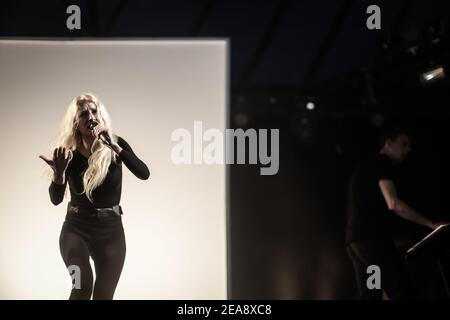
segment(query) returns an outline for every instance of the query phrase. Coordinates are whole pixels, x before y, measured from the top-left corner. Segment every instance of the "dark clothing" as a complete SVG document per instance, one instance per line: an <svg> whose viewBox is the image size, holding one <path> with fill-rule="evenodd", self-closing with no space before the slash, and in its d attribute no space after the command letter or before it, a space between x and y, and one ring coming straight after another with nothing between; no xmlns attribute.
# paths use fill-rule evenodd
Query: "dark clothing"
<svg viewBox="0 0 450 320"><path fill-rule="evenodd" d="M73 157L66 170L65 177L65 185L59 185L52 182L49 188L50 198L53 204L57 205L63 200L67 181L69 184L72 204L87 207L103 208L107 207L111 207L119 204L121 196L122 176L122 168L121 163L123 162L132 173L137 177L141 179L147 179L150 173L147 167L135 154L127 142L119 136L118 141L119 146L123 148L117 159L117 163L112 161L105 179L102 184L93 191L92 195L94 202L91 203L83 191L83 173L88 167L88 160L77 150L73 152Z"/></svg>
<svg viewBox="0 0 450 320"><path fill-rule="evenodd" d="M381 155L378 155L366 161L356 169L350 181L347 218L346 243L379 240L390 238L390 233L388 223L389 216L393 214L388 208L378 183L382 179L394 180L393 165L391 161L387 156Z"/></svg>
<svg viewBox="0 0 450 320"><path fill-rule="evenodd" d="M382 299L382 290L384 290L390 299L400 299L413 298L411 282L407 270L404 258L396 248L389 225L391 218L395 213L390 212L379 186L379 181L383 179L395 181L393 163L387 156L377 155L363 163L356 169L351 179L349 188L346 238L347 252L353 263L358 288L361 299ZM369 289L367 285L367 278L372 275L367 273L367 268L372 265L377 265L381 273L381 289Z"/></svg>
<svg viewBox="0 0 450 320"><path fill-rule="evenodd" d="M76 213L68 212L60 234L60 251L64 262L67 267L75 265L80 268L80 288L73 288L70 295L69 299L74 300L87 300L93 297L93 299L112 299L123 267L126 251L126 246L124 232L122 224L121 216L114 216L98 218L96 217L84 217L80 218ZM94 261L96 278L93 285L93 275L89 261L90 255Z"/></svg>
<svg viewBox="0 0 450 320"><path fill-rule="evenodd" d="M117 158L117 164L113 160L109 167L108 172L102 184L92 192L93 203L90 202L83 190L83 175L88 166L88 160L78 151L73 151L73 157L66 170L64 185L59 185L52 182L49 188L50 200L57 206L63 199L67 183L69 184L71 199L60 236L60 249L62 257L66 266L79 266L81 273L81 288L74 287L71 292L70 299L90 299L93 294L93 299L112 299L121 273L125 258L126 246L121 214L121 209L117 211L121 196L122 176L122 161L137 178L144 179L149 178L149 171L146 165L138 158L125 140L118 136L118 143L123 149ZM89 256L94 260L96 275L95 283L93 286L93 275L89 261ZM119 212L119 215L110 215L109 212ZM103 208L97 211L96 208Z"/></svg>

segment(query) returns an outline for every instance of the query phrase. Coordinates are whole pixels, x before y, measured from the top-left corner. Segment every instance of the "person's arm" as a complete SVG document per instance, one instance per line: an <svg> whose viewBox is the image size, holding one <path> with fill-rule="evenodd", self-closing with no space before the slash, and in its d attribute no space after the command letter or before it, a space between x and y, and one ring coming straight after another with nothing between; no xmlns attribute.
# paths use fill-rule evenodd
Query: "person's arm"
<svg viewBox="0 0 450 320"><path fill-rule="evenodd" d="M118 143L114 143L111 147L119 156L120 159L134 175L140 179L145 180L149 178L150 174L149 170L146 164L137 157L128 143L122 138L118 136Z"/></svg>
<svg viewBox="0 0 450 320"><path fill-rule="evenodd" d="M66 179L66 172L68 168L73 156L72 151L63 147L59 147L54 149L53 156L52 158L42 155L38 156L43 160L50 166L53 171L53 178L51 183L49 187L49 193L51 202L55 205L57 205L63 201L64 195L67 182Z"/></svg>
<svg viewBox="0 0 450 320"><path fill-rule="evenodd" d="M406 203L399 198L396 189L395 185L392 180L385 179L381 179L379 182L379 186L387 205L390 210L394 212L401 217L414 223L433 229L435 229L441 225L432 221L424 217L418 213Z"/></svg>
<svg viewBox="0 0 450 320"><path fill-rule="evenodd" d="M67 181L65 178L65 174L62 175L60 174L55 173L52 181L49 188L49 193L51 202L55 205L57 205L63 201L64 195L66 187Z"/></svg>

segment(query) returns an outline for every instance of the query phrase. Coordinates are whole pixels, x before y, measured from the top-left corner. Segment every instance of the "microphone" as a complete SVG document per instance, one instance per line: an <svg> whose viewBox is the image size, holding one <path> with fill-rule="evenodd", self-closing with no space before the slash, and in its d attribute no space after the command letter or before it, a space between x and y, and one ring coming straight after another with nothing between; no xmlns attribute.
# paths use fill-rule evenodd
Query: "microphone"
<svg viewBox="0 0 450 320"><path fill-rule="evenodd" d="M107 132L101 132L98 137L103 143L109 146L111 146L111 140ZM89 131L90 130L92 130L100 123L92 121L88 126Z"/></svg>

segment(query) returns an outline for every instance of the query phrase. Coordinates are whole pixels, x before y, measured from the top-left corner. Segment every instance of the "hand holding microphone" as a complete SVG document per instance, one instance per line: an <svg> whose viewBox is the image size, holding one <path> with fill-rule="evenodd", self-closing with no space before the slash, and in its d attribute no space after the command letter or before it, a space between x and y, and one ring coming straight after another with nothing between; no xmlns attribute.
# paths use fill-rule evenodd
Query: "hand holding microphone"
<svg viewBox="0 0 450 320"><path fill-rule="evenodd" d="M108 133L107 129L101 125L101 124L94 120L88 125L89 131L90 129L93 134L93 135L99 139L107 146L111 149L118 155L121 153L122 149L117 143L111 140L111 138Z"/></svg>
<svg viewBox="0 0 450 320"><path fill-rule="evenodd" d="M109 136L106 128L96 121L92 121L88 126L89 130L91 130L93 132L94 136L101 140L104 144L110 147L112 147L112 144L110 136Z"/></svg>

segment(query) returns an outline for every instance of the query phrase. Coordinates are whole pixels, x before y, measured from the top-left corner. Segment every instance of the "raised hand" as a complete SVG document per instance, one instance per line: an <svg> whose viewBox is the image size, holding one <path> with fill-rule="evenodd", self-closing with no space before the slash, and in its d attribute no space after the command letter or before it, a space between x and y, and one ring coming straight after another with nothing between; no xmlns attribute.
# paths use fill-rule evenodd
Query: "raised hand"
<svg viewBox="0 0 450 320"><path fill-rule="evenodd" d="M55 176L59 177L63 177L66 169L67 169L68 165L72 159L73 157L72 151L64 147L58 147L60 148L55 148L53 154L53 158L51 159L46 156L42 155L38 156L43 160L51 167L54 172Z"/></svg>
<svg viewBox="0 0 450 320"><path fill-rule="evenodd" d="M96 126L91 129L92 133L96 139L99 139L101 133L104 132L108 135L109 139L109 141L110 142L106 143L101 139L103 141L104 145L116 152L116 154L121 154L119 153L123 150L122 149L117 143L112 140L110 135L108 131L103 125L99 124L96 125Z"/></svg>

